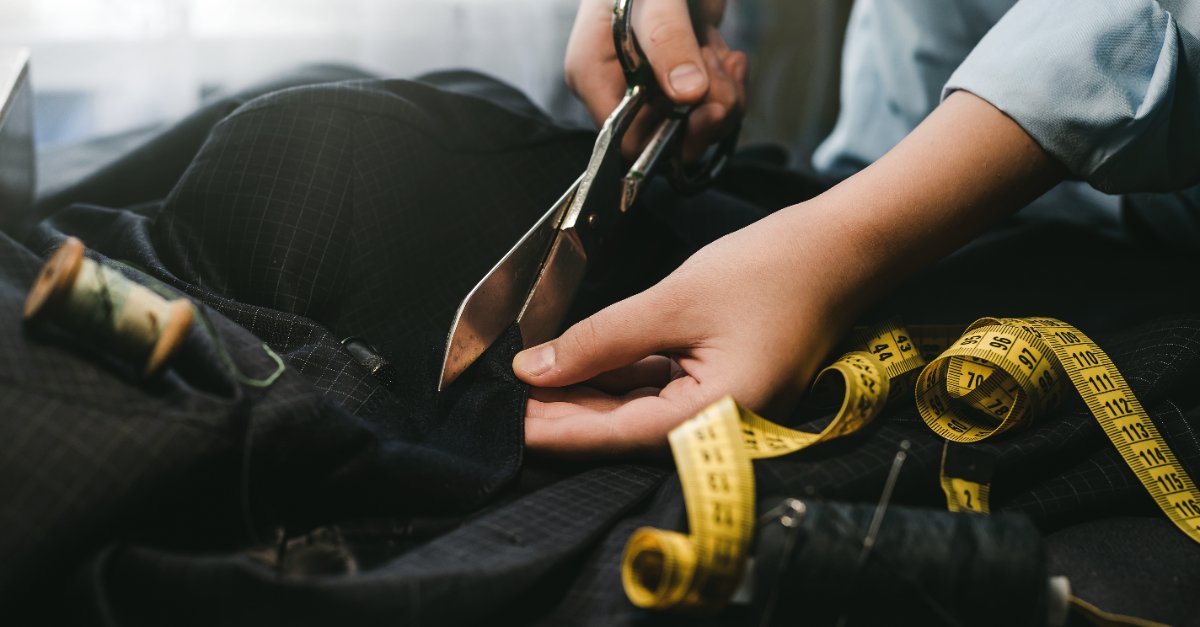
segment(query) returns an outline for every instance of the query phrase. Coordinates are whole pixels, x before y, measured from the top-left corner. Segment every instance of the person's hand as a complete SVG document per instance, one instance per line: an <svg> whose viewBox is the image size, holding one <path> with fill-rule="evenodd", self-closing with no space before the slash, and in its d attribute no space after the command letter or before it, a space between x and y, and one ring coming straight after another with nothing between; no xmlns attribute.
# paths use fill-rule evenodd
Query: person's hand
<svg viewBox="0 0 1200 627"><path fill-rule="evenodd" d="M671 275L647 291L613 305L572 326L561 337L517 354L513 366L519 378L533 386L525 419L526 444L534 452L596 456L651 452L665 449L668 431L727 393L758 412L789 408L843 333L867 306L907 276L954 250L1001 217L1015 211L1061 180L1066 171L1011 119L979 97L959 91L948 98L925 122L880 160L818 198L783 210L701 249Z"/></svg>
<svg viewBox="0 0 1200 627"><path fill-rule="evenodd" d="M683 143L684 160L697 160L707 147L731 131L740 120L744 107L747 58L744 53L731 50L715 27L724 11L725 0L703 0L698 3L699 23L706 27L704 47L698 43L686 0L639 0L633 3L632 28L664 94L675 104L700 104L690 113ZM626 81L616 54L612 33L612 0L582 0L568 44L565 61L566 83L581 99L598 125L602 123L616 107L625 93ZM622 148L627 157L633 157L644 145L663 114L646 107L626 136Z"/></svg>
<svg viewBox="0 0 1200 627"><path fill-rule="evenodd" d="M842 253L815 236L795 238L797 222L810 213L813 224L832 224L817 211L801 206L772 216L708 245L655 287L609 307L571 327L558 339L519 354L513 365L519 377L533 386L526 416L526 439L530 449L562 454L604 454L645 453L661 447L670 429L727 393L734 393L739 401L757 409L794 400L844 329L845 289L854 283L851 272L842 271Z"/></svg>

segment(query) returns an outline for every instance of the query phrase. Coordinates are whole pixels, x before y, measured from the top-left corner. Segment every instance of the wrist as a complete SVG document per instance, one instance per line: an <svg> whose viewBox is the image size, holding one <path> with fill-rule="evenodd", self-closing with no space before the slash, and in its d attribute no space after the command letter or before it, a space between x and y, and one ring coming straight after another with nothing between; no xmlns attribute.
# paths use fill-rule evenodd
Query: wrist
<svg viewBox="0 0 1200 627"><path fill-rule="evenodd" d="M816 245L824 245L828 271L839 273L833 280L840 302L849 303L855 311L872 304L878 294L950 253L1061 181L1065 170L1014 121L982 99L967 92L954 93L898 145L873 164L814 199L779 212L784 228L795 241L817 238Z"/></svg>

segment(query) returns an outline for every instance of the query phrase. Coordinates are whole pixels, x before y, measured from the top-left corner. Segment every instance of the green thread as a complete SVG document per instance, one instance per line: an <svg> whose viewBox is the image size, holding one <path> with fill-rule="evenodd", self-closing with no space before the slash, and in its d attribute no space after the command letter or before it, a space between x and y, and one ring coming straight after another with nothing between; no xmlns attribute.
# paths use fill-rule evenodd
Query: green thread
<svg viewBox="0 0 1200 627"><path fill-rule="evenodd" d="M148 282L147 288L168 299L185 298L196 317L200 320L205 333L217 349L218 356L232 375L242 384L257 388L267 388L273 385L287 369L282 358L265 342L261 344L262 350L276 363L276 369L264 378L255 378L243 373L228 351L218 332L203 308L199 307L180 292L160 281L138 266L129 262L109 259L105 262L111 267L134 270L144 277Z"/></svg>
<svg viewBox="0 0 1200 627"><path fill-rule="evenodd" d="M200 308L189 302L201 322L206 332L212 340L217 349L219 356L239 382L252 387L261 388L267 388L274 384L286 369L283 359L265 343L260 344L263 350L276 364L276 368L271 374L264 378L258 379L249 376L241 371L226 348L223 342L219 340L219 335L207 314Z"/></svg>

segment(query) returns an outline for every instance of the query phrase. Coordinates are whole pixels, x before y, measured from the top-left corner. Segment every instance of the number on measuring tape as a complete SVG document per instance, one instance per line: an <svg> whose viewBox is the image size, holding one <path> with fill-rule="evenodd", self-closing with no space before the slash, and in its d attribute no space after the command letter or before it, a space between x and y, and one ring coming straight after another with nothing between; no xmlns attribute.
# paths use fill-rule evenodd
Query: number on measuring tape
<svg viewBox="0 0 1200 627"><path fill-rule="evenodd" d="M949 440L959 442L979 441L1031 420L1032 414L1052 408L1061 396L1058 375L1064 373L1132 471L1168 518L1195 541L1200 542L1196 524L1200 513L1192 510L1200 498L1195 484L1180 465L1119 372L1101 349L1082 332L1063 322L1049 318L983 319L970 326L960 341L924 367L927 374L959 367L960 363L984 361L996 373L983 381L965 380L971 390L954 404L946 403L938 390L946 385L936 376L918 376L918 409L927 425ZM1004 388L1003 384L993 384L992 376L1007 378L1014 387L1011 407L989 387ZM999 426L991 421L1007 411ZM949 507L959 507L947 493ZM989 393L984 397L977 396L980 391Z"/></svg>
<svg viewBox="0 0 1200 627"><path fill-rule="evenodd" d="M771 423L725 397L671 432L669 439L684 491L690 534L642 527L629 538L622 561L622 581L629 599L641 608L694 610L719 608L728 601L744 568L755 512L752 460L788 454L825 441L855 433L878 416L889 399L898 397L901 390L913 389L918 411L927 425L947 441L939 474L949 510L987 514L993 463L981 447L963 446L1029 423L1057 405L1069 381L1135 475L1168 518L1195 541L1200 542L1200 493L1107 355L1080 330L1052 318L997 319L984 318L962 331L945 327L898 327L883 325L856 333L852 349L820 373L814 387L827 377L841 376L845 395L838 413L820 433L799 432Z"/></svg>

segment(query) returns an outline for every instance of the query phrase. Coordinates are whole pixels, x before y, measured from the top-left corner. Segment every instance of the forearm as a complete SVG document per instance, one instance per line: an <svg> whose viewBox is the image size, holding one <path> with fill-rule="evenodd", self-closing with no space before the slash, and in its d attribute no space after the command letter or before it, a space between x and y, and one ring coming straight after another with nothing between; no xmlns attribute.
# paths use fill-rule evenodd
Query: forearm
<svg viewBox="0 0 1200 627"><path fill-rule="evenodd" d="M983 100L967 92L957 92L945 100L921 125L881 159L817 198L777 214L782 228L809 245L802 246L811 257L815 238L820 238L833 273L827 283L833 303L848 314L871 304L868 296L949 254L1002 218L1022 208L1062 179L1066 170L1044 151L1015 122Z"/></svg>
<svg viewBox="0 0 1200 627"><path fill-rule="evenodd" d="M534 386L525 422L527 442L532 449L569 454L611 454L663 449L669 430L721 396L730 393L753 409L786 413L849 325L890 285L947 254L1056 183L1063 169L1034 143L1019 126L983 100L964 92L950 96L924 123L877 163L813 200L775 213L700 250L658 285L608 307L568 329L560 338L520 353L513 366L522 380ZM598 376L596 387L566 388ZM598 391L615 387L614 394Z"/></svg>
<svg viewBox="0 0 1200 627"><path fill-rule="evenodd" d="M1184 9L1193 0L1021 0L1003 15L947 80L945 90L965 90L978 95L1014 119L1076 177L1109 194L1180 190L1200 182L1200 60L1200 13Z"/></svg>

